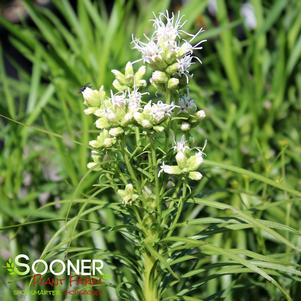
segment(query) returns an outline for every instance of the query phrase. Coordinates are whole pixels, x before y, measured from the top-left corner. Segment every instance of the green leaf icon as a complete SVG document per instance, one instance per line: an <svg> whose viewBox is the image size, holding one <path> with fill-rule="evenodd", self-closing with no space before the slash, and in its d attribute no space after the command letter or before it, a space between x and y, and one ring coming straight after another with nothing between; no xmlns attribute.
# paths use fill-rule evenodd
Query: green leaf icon
<svg viewBox="0 0 301 301"><path fill-rule="evenodd" d="M15 276L18 274L15 271L15 265L11 258L10 257L6 263L6 268L8 272L11 276Z"/></svg>

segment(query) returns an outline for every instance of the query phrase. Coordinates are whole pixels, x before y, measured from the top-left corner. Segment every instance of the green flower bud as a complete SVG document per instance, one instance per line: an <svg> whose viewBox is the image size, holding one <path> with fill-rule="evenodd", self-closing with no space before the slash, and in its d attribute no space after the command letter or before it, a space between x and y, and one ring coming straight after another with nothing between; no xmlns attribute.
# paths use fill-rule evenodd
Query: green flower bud
<svg viewBox="0 0 301 301"><path fill-rule="evenodd" d="M179 152L176 154L176 158L177 164L179 167L179 168L183 169L185 166L187 161L187 157L186 157L184 152Z"/></svg>
<svg viewBox="0 0 301 301"><path fill-rule="evenodd" d="M178 86L179 82L179 79L175 78L171 78L170 80L169 78L168 85L168 89L174 89Z"/></svg>
<svg viewBox="0 0 301 301"><path fill-rule="evenodd" d="M133 66L132 68L132 64L133 63L129 62L126 64L125 71L125 76L127 79L133 77L134 75Z"/></svg>
<svg viewBox="0 0 301 301"><path fill-rule="evenodd" d="M89 145L94 148L109 147L116 143L116 138L114 137L110 137L108 130L104 129L104 130L100 132L101 133L97 136L96 140L93 140L89 142Z"/></svg>
<svg viewBox="0 0 301 301"><path fill-rule="evenodd" d="M124 75L119 71L114 69L115 70L110 71L115 75L115 77L120 83L124 85L125 83L126 85L126 79Z"/></svg>
<svg viewBox="0 0 301 301"><path fill-rule="evenodd" d="M189 175L188 175L191 180L195 180L197 181L201 180L202 176L203 175L199 172L195 171L191 172L189 172Z"/></svg>
<svg viewBox="0 0 301 301"><path fill-rule="evenodd" d="M188 170L193 171L198 169L199 167L203 162L203 157L201 152L198 152L198 153L190 157L187 161L187 166Z"/></svg>
<svg viewBox="0 0 301 301"><path fill-rule="evenodd" d="M178 50L176 56L177 54L177 58L179 58L183 56L188 53L191 53L193 49L192 48L191 44L187 42L184 42Z"/></svg>
<svg viewBox="0 0 301 301"><path fill-rule="evenodd" d="M148 120L146 119L142 119L141 121L141 125L145 128L151 128L152 127L152 123Z"/></svg>
<svg viewBox="0 0 301 301"><path fill-rule="evenodd" d="M166 73L159 71L154 71L152 74L152 81L157 84L163 83L167 83L168 79L168 75L167 77Z"/></svg>
<svg viewBox="0 0 301 301"><path fill-rule="evenodd" d="M139 80L136 85L138 86L136 87L146 87L147 83L146 80Z"/></svg>
<svg viewBox="0 0 301 301"><path fill-rule="evenodd" d="M170 65L166 70L167 73L171 75L172 75L178 72L179 68L179 64L177 63L173 63L175 64Z"/></svg>
<svg viewBox="0 0 301 301"><path fill-rule="evenodd" d="M95 169L98 165L98 163L94 162L90 162L87 164L87 168L90 169Z"/></svg>
<svg viewBox="0 0 301 301"><path fill-rule="evenodd" d="M91 153L91 155L93 162L89 162L87 165L87 168L90 169L96 170L100 170L100 166L99 165L100 161L100 157L97 151L93 150Z"/></svg>
<svg viewBox="0 0 301 301"><path fill-rule="evenodd" d="M122 125L125 125L132 121L133 117L133 113L126 113L123 118L121 122Z"/></svg>
<svg viewBox="0 0 301 301"><path fill-rule="evenodd" d="M94 114L97 110L97 107L89 107L85 109L84 108L84 112L87 116L88 115Z"/></svg>
<svg viewBox="0 0 301 301"><path fill-rule="evenodd" d="M104 117L100 117L102 118L97 119L96 123L95 123L97 128L102 129L104 129L110 127L110 125L108 119Z"/></svg>
<svg viewBox="0 0 301 301"><path fill-rule="evenodd" d="M103 94L104 93L102 89L103 89L103 87L98 91L99 90L95 90L88 87L85 87L83 91L82 89L82 94L84 98L85 102L85 104L92 107L96 107L100 106Z"/></svg>
<svg viewBox="0 0 301 301"><path fill-rule="evenodd" d="M172 51L167 51L164 56L164 61L167 62L168 66L169 65L175 62L176 60L176 56L174 52Z"/></svg>
<svg viewBox="0 0 301 301"><path fill-rule="evenodd" d="M121 91L123 91L127 89L128 87L124 85L123 85L116 79L115 79L112 84L116 90Z"/></svg>
<svg viewBox="0 0 301 301"><path fill-rule="evenodd" d="M135 80L138 81L142 79L145 74L146 70L146 68L143 64L143 66L141 66L135 74Z"/></svg>
<svg viewBox="0 0 301 301"><path fill-rule="evenodd" d="M91 155L92 158L94 162L99 162L100 157L98 153L98 151L92 150Z"/></svg>
<svg viewBox="0 0 301 301"><path fill-rule="evenodd" d="M164 131L164 127L162 126L154 126L153 129L157 132L163 132Z"/></svg>
<svg viewBox="0 0 301 301"><path fill-rule="evenodd" d="M112 138L105 138L103 144L104 147L108 148L112 146L112 145L116 143L116 138L114 137Z"/></svg>
<svg viewBox="0 0 301 301"><path fill-rule="evenodd" d="M178 167L180 166L175 165L177 166L166 165L162 165L161 167L161 171L165 172L163 173L178 175L182 173L182 170Z"/></svg>
<svg viewBox="0 0 301 301"><path fill-rule="evenodd" d="M112 128L109 130L109 134L114 137L116 137L124 132L124 130L120 127L116 127L118 128Z"/></svg>

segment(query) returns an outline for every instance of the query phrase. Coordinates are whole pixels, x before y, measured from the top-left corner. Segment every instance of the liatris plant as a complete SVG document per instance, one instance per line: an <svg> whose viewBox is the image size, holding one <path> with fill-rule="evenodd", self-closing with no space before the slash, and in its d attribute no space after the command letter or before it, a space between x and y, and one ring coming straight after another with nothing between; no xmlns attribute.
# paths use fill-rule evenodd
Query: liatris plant
<svg viewBox="0 0 301 301"><path fill-rule="evenodd" d="M170 15L166 12L153 19L154 33L143 42L134 38L132 44L143 57L134 64L127 62L124 72L112 70L115 77L112 90L107 94L102 86L98 91L86 86L82 92L86 106L85 113L96 115L96 127L99 131L98 136L89 143L92 148L92 161L87 166L100 174L100 181L113 189L119 202L115 208L135 227L133 233L128 233L128 237L137 247L142 272L139 279L141 288L138 300L156 301L163 292L163 275L159 270L167 270L172 277L178 278L165 259L169 251L162 240L173 235L182 212L184 202L191 196L193 181L200 181L202 177L200 170L204 157L203 149L193 144L192 129L200 125L206 111L198 109L190 95L188 86L191 75L189 70L194 61L201 61L193 54L194 50L202 49L201 42L193 45L194 40L203 30L194 35L190 35L183 30L184 23L180 15ZM146 75L148 68L152 72L148 79ZM138 61L144 63L136 69ZM158 257L160 264L156 264Z"/></svg>

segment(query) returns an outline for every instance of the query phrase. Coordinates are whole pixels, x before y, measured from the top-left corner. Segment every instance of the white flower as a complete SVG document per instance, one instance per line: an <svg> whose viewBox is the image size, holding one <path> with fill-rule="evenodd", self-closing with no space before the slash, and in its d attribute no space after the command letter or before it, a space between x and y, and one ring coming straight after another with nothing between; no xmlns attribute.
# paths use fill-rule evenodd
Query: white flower
<svg viewBox="0 0 301 301"><path fill-rule="evenodd" d="M179 68L178 72L181 74L189 74L189 69L192 64L193 64L192 59L193 57L191 55L187 55L183 57L179 59L178 60Z"/></svg>
<svg viewBox="0 0 301 301"><path fill-rule="evenodd" d="M152 103L152 101L149 101L142 109L140 112L138 111L134 113L134 116L135 120L145 128L150 128L157 125L163 121L168 117L169 117L172 111L176 106L172 103L173 104L166 104L161 101L157 103Z"/></svg>
<svg viewBox="0 0 301 301"><path fill-rule="evenodd" d="M205 40L200 41L196 45L192 45L193 40L202 32L201 28L196 34L192 35L186 32L182 29L185 22L182 22L182 18L179 13L176 18L174 14L170 16L168 12L164 14L161 14L153 19L153 23L155 30L151 38L146 37L147 42L142 42L137 39L133 39L134 48L138 50L142 55L142 60L145 62L150 64L155 70L159 70L161 72L178 62L179 66L179 70L176 68L172 68L167 71L168 75L173 75L172 70L176 69L175 72L177 72L181 75L185 75L187 78L188 70L192 63L192 59L195 58L200 61L198 58L192 55L194 50L202 49L201 45ZM189 41L183 39L181 35L185 34L191 37ZM157 74L155 74L153 80L156 78ZM164 80L165 84L167 81L165 78Z"/></svg>
<svg viewBox="0 0 301 301"><path fill-rule="evenodd" d="M113 94L111 91L111 101L114 107L115 106L120 107L125 105L127 101L125 95L125 93L119 94Z"/></svg>
<svg viewBox="0 0 301 301"><path fill-rule="evenodd" d="M149 110L151 114L157 123L161 122L165 117L170 116L171 113L175 106L172 104L166 104L161 101L160 101L157 103L150 104L152 103L150 102L145 106L149 108L145 108L147 112Z"/></svg>
<svg viewBox="0 0 301 301"><path fill-rule="evenodd" d="M247 2L242 5L240 11L241 16L244 18L244 21L247 28L251 29L255 29L257 25L256 15L255 14L253 6L251 3Z"/></svg>
<svg viewBox="0 0 301 301"><path fill-rule="evenodd" d="M134 91L128 91L128 98L127 102L128 104L128 108L130 112L135 112L139 109L142 96L142 94L136 89L132 90Z"/></svg>
<svg viewBox="0 0 301 301"><path fill-rule="evenodd" d="M167 10L165 14L162 13L161 12L157 18L156 15L154 20L153 18L153 24L155 28L155 36L159 44L164 44L166 43L172 45L180 35L180 31L185 23L186 22L182 22L182 17L178 12L176 19L174 14L172 13L170 17L168 12Z"/></svg>
<svg viewBox="0 0 301 301"><path fill-rule="evenodd" d="M185 138L184 134L179 141L177 141L174 147L174 149L175 149L177 153L183 152L184 153L188 150L190 149L185 139Z"/></svg>
<svg viewBox="0 0 301 301"><path fill-rule="evenodd" d="M137 39L133 39L134 48L138 50L142 55L143 61L147 63L150 63L156 61L156 59L161 59L160 51L161 53L161 51L159 47L155 42L156 41L150 40L148 38L148 42L146 43L144 43L140 41Z"/></svg>

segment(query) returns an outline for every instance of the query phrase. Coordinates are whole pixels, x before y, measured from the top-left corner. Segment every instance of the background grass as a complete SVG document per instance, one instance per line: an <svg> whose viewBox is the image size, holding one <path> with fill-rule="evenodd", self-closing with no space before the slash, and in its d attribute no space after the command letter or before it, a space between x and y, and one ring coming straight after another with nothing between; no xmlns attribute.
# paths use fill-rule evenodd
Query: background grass
<svg viewBox="0 0 301 301"><path fill-rule="evenodd" d="M207 1L191 0L182 5L163 1L114 1L110 13L101 1L79 0L74 8L68 0L52 1L54 9L35 7L31 1L23 1L31 21L16 25L1 18L0 23L9 31L9 41L33 65L30 73L0 48L0 108L1 112L0 189L0 248L2 260L22 252L38 258L97 256L104 259L110 268L112 287L102 288L103 294L102 300L135 300L135 267L140 254L128 240L128 232L135 226L114 211L114 197L108 191L103 193L105 183L92 187L97 180L97 174L87 173L86 164L89 157L88 140L95 134L89 130L92 120L84 115L80 87L88 83L96 87L102 84L109 88L112 80L111 69L120 69L129 60L136 60L138 54L130 48L131 33L139 37L151 31L150 24L152 13L179 8L189 21L185 29L194 32L203 26L207 31L200 37L209 39L200 55L203 65L194 65L194 80L191 84L192 95L200 107L206 109L208 118L204 121L202 130L195 132L195 139L202 145L207 138L205 177L194 190L197 197L186 204L185 214L179 223L177 236L165 242L171 247L169 264L181 277L181 281L174 280L164 266L164 260L158 255L158 259L166 276L162 293L165 300L300 300L300 260L301 136L301 74L300 69L301 41L300 0L269 1L251 0L258 22L255 30L246 29L240 11L243 1L217 1L216 15L209 14ZM4 300L15 300L7 272L0 268L0 293ZM18 79L7 77L3 62L4 56L10 60L17 71ZM81 300L93 300L85 295Z"/></svg>

